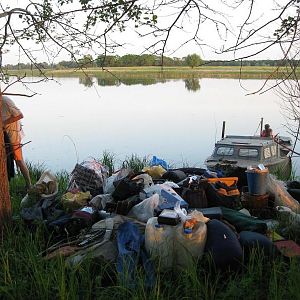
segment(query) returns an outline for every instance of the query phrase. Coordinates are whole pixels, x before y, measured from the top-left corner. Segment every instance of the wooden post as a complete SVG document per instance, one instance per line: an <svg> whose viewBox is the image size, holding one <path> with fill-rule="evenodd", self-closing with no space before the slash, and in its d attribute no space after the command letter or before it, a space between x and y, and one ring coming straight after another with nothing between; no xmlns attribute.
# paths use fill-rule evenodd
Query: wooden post
<svg viewBox="0 0 300 300"><path fill-rule="evenodd" d="M2 94L0 90L0 129L1 127L0 134L0 231L2 230L3 224L11 218L11 206L9 190L9 183L7 171L7 163L5 146L3 130L2 117Z"/></svg>
<svg viewBox="0 0 300 300"><path fill-rule="evenodd" d="M223 121L222 130L222 137L220 138L224 139L225 135L225 121Z"/></svg>
<svg viewBox="0 0 300 300"><path fill-rule="evenodd" d="M263 129L263 118L261 118L260 127L260 135L262 133Z"/></svg>

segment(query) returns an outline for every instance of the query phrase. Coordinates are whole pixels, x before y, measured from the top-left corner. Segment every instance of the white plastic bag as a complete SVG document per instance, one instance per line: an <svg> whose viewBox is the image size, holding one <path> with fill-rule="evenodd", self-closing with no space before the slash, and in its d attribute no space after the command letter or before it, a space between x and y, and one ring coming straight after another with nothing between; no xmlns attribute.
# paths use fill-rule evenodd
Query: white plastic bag
<svg viewBox="0 0 300 300"><path fill-rule="evenodd" d="M195 210L191 212L188 216L189 217L196 220L198 222L200 222L207 223L210 219L204 216L202 212Z"/></svg>
<svg viewBox="0 0 300 300"><path fill-rule="evenodd" d="M154 212L155 208L157 208L159 204L159 194L155 194L150 197L144 200L140 203L136 205L129 211L128 216L136 219L142 222L147 223L148 220L154 216Z"/></svg>
<svg viewBox="0 0 300 300"><path fill-rule="evenodd" d="M275 196L275 206L284 206L289 207L292 211L296 212L300 212L300 206L298 201L297 201L288 193L284 184L284 182L277 180L273 175L269 174L268 173L267 180L267 193L271 194Z"/></svg>
<svg viewBox="0 0 300 300"><path fill-rule="evenodd" d="M174 209L175 212L177 213L181 220L181 223L183 223L188 219L186 210L183 208L182 210L180 207L180 201L176 202Z"/></svg>
<svg viewBox="0 0 300 300"><path fill-rule="evenodd" d="M36 183L36 185L39 184L48 184L51 182L53 183L54 187L54 189L52 193L48 194L40 194L40 199L51 201L55 199L58 193L58 183L56 178L49 170L45 170L47 171L44 171L39 179ZM32 207L34 203L33 204L28 194L26 194L24 198L21 200L20 207L23 208L28 207Z"/></svg>
<svg viewBox="0 0 300 300"><path fill-rule="evenodd" d="M106 183L103 189L104 194L109 194L113 193L115 189L114 182L117 181L118 181L126 177L131 171L131 169L126 168L122 168L117 172L113 174L109 177L106 179L105 183Z"/></svg>
<svg viewBox="0 0 300 300"><path fill-rule="evenodd" d="M136 176L131 180L135 180L142 179L144 184L144 188L148 188L154 185L154 183L151 176L147 174L141 174Z"/></svg>

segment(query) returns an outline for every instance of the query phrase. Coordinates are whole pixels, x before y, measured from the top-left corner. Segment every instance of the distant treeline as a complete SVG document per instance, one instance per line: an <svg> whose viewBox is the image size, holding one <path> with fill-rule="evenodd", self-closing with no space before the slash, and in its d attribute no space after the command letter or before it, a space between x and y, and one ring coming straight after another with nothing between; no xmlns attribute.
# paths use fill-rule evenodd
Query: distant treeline
<svg viewBox="0 0 300 300"><path fill-rule="evenodd" d="M25 64L21 63L14 65L8 63L5 67L8 69L38 69L36 68L45 69L71 69L78 68L78 65L88 68L89 67L125 67L148 66L162 66L162 61L161 56L146 54L140 55L129 54L122 56L116 56L108 55L105 57L101 55L95 58L90 55L86 55L77 61L61 61L55 64L49 64L45 62L34 65L29 63ZM221 61L213 60L207 61L201 60L199 55L199 62L196 66L240 66L241 64L244 66L283 66L285 61L277 60L258 60L236 61ZM164 57L163 62L163 66L192 66L188 56L183 58L172 57Z"/></svg>

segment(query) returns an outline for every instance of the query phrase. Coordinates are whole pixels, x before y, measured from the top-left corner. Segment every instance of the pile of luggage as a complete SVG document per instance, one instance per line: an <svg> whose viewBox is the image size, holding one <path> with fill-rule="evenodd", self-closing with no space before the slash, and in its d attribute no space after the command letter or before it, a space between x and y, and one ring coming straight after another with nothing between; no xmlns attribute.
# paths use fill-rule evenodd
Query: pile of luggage
<svg viewBox="0 0 300 300"><path fill-rule="evenodd" d="M22 203L21 215L25 221L31 224L37 220L45 223L52 238L52 245L45 250L45 258L50 259L59 256L64 256L68 265L72 266L80 264L87 258L100 260L115 266L122 279L129 285L134 286L135 269L138 264L142 264L147 278L146 285L153 286L155 278L155 263L159 264L161 271L173 269L187 268L201 259L205 255L209 255L217 268L238 268L249 256L253 248L259 247L266 257L271 259L283 252L287 256L300 255L299 247L292 241L287 241L275 231L277 223L274 219L278 213L274 206L274 197L269 196L264 208L269 212L267 220L251 215L249 210L243 208L243 192L237 188L238 177L225 178L221 175L198 168L189 168L169 169L167 163L153 156L150 166L137 173L127 168L123 168L109 176L107 168L97 161L88 161L76 165L70 176L67 190L58 197L55 176L43 174L38 184L51 187L53 192L49 197L42 195L33 203L24 199ZM294 251L287 253L283 248L293 243ZM54 182L48 185L46 180Z"/></svg>

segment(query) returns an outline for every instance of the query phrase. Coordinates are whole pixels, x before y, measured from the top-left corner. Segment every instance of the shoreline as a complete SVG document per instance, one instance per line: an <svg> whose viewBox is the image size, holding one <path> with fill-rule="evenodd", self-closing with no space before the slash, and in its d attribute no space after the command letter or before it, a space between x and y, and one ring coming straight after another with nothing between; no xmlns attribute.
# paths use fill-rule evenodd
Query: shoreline
<svg viewBox="0 0 300 300"><path fill-rule="evenodd" d="M259 66L248 66L244 67L236 66L204 66L192 68L188 67L164 67L163 69L160 67L146 67L111 67L103 69L99 68L67 69L47 69L40 71L36 69L31 70L27 69L17 70L7 70L7 76L14 76L41 77L43 76L54 77L78 77L89 76L106 79L111 79L118 80L124 78L152 78L167 79L204 78L212 78L255 79L281 79L285 77L286 68L269 67ZM300 69L296 73L300 75Z"/></svg>

